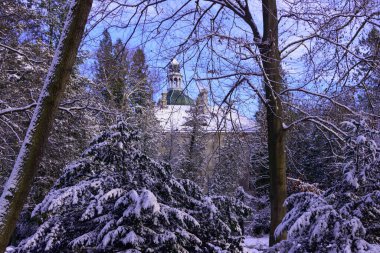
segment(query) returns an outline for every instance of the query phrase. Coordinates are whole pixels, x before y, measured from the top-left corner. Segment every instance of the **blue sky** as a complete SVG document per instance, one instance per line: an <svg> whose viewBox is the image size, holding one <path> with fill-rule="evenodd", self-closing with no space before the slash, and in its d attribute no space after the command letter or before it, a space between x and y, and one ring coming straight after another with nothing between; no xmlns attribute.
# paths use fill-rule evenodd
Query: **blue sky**
<svg viewBox="0 0 380 253"><path fill-rule="evenodd" d="M127 45L129 49L133 49L140 47L144 49L147 57L147 62L151 70L159 72L161 76L161 80L159 89L156 94L156 100L160 95L160 93L166 90L166 67L172 58L176 53L176 46L179 42L189 31L192 26L192 20L183 20L170 30L164 41L161 36L157 36L154 40L150 38L149 30L152 27L142 26L138 26L135 35L129 41ZM177 60L182 64L182 73L184 77L184 84L189 95L195 98L201 88L207 88L209 85L208 81L195 81L194 78L201 78L211 76L205 69L208 63L192 58L192 49L185 54L180 54L176 56ZM96 26L86 38L83 48L93 52L95 51L101 38L101 34L106 27L114 40L120 38L124 41L129 38L131 29L126 28L114 27L118 24L125 22L123 17L115 21L103 22ZM245 95L249 94L243 90L242 93L235 94L234 99L245 103L250 109L254 108L253 110L243 109L252 117L257 106L257 101ZM226 79L224 84L217 84L212 86L217 87L217 91L213 91L214 99L220 101L223 99L226 92L226 87L230 86L233 80ZM93 54L89 60L82 68L82 72L91 77L92 76L93 58ZM169 5L161 14L169 13L171 8L177 8L175 1L169 1ZM195 67L198 63L200 67Z"/></svg>
<svg viewBox="0 0 380 253"><path fill-rule="evenodd" d="M160 86L156 95L156 100L162 91L166 90L166 67L174 55L178 54L178 46L193 27L193 20L185 18L172 27L169 32L165 33L169 23L156 30L158 20L166 15L171 15L182 1L167 1L167 5L161 5L156 9L149 9L147 19L151 25L138 25L134 36L130 36L133 26L123 28L130 11L116 9L115 14L111 19L103 21L93 29L85 41L84 48L93 50L97 46L104 28L108 28L114 41L119 38L125 41L129 38L127 46L132 49L139 47L143 48L147 57L147 62L151 70L159 72L161 76ZM237 64L239 70L259 72L256 62L252 59L244 59L244 54L249 55L243 46L235 47L224 40L219 45L215 39L216 58L208 49L196 56L197 50L204 44L200 43L190 48L184 53L179 53L176 57L183 66L182 70L185 85L190 96L195 97L201 88L210 86L209 81L195 82L192 78L205 78L215 76L215 71L219 75L227 74L236 71L233 64ZM286 79L292 87L306 87L315 91L322 91L329 82L333 82L335 77L329 72L323 73L314 81L310 81L315 77L309 76L308 67L304 63L303 54L315 46L314 41L294 45L285 50L282 55L287 57L282 60L282 66L286 73ZM279 43L280 49L293 42L307 37L312 34L319 34L318 28L302 21L296 22L292 19L282 18L279 27L280 34ZM243 43L252 43L252 37L246 24L227 15L220 21L221 31L232 32L233 38ZM246 87L242 87L234 97L237 106L249 108L243 110L252 116L257 107L257 97L253 97L253 91ZM226 78L220 82L212 81L213 93L217 101L221 101L228 90L234 83L234 79ZM251 11L260 32L262 32L261 1L254 0L249 2ZM210 32L210 22L206 19L205 25L201 27L196 38L200 38ZM279 16L291 8L285 1L278 1ZM330 57L329 52L320 51L315 56L315 60L322 61ZM258 87L262 87L261 78L250 76L251 81ZM91 59L83 68L91 77ZM346 33L349 40L350 34L354 32L357 25L353 24ZM211 59L218 61L218 57L227 58L214 64ZM208 4L201 0L201 8L206 8ZM100 8L99 3L94 9ZM315 4L323 5L321 1ZM333 14L335 10L328 10ZM109 9L115 8L112 4Z"/></svg>

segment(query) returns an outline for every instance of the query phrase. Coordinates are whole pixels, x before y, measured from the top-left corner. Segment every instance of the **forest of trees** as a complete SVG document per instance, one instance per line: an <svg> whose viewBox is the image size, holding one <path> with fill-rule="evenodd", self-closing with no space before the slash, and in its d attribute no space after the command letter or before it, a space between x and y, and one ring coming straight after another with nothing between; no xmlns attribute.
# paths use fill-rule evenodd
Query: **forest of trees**
<svg viewBox="0 0 380 253"><path fill-rule="evenodd" d="M0 7L0 252L380 252L380 4L378 0L299 1L195 0L127 0L2 0ZM166 87L166 70L173 57L181 60L183 66L185 91L196 97L194 90L208 90L208 105L199 96L187 111L185 132L166 131L156 117L157 99ZM206 155L210 133L207 106L218 108L225 119L237 110L252 122L252 131L230 130L216 133L223 137L213 154L214 164L210 171ZM265 247L255 246L256 238L269 238Z"/></svg>

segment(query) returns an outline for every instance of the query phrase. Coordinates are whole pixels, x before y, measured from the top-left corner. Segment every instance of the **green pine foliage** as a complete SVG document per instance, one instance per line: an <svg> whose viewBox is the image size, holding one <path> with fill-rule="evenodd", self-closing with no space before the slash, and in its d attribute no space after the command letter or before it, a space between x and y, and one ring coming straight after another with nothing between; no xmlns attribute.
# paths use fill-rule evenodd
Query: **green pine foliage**
<svg viewBox="0 0 380 253"><path fill-rule="evenodd" d="M233 198L223 197L209 197L203 194L201 190L193 181L175 178L172 174L170 166L156 162L141 152L140 133L120 120L117 125L95 139L84 153L81 158L65 168L64 172L48 195L34 210L33 216L41 220L41 224L34 235L21 242L17 249L21 252L60 252L64 251L85 252L91 251L106 252L168 252L241 252L240 237L242 230L239 221L248 214L249 210L245 205Z"/></svg>
<svg viewBox="0 0 380 253"><path fill-rule="evenodd" d="M188 116L186 119L186 125L188 128L188 135L184 141L179 159L180 168L178 169L178 173L181 178L186 178L191 180L195 182L203 188L206 186L205 157L206 147L207 143L207 139L205 130L205 126L207 126L207 117L204 111L204 105L198 102L195 105L190 107Z"/></svg>
<svg viewBox="0 0 380 253"><path fill-rule="evenodd" d="M129 66L128 51L122 41L118 39L113 47L114 66L107 66L107 68L112 70L112 83L109 84L110 93L113 95L114 101L117 107L120 108L125 107L125 100L126 78L129 73Z"/></svg>
<svg viewBox="0 0 380 253"><path fill-rule="evenodd" d="M148 78L149 73L148 72L148 68L146 64L145 54L142 49L138 48L133 54L131 63L130 68L130 73L128 81L129 89L131 92L130 99L130 103L136 113L141 113L145 110L150 109L153 105L153 91L152 86Z"/></svg>
<svg viewBox="0 0 380 253"><path fill-rule="evenodd" d="M120 39L117 40L115 44L113 44L111 36L109 32L106 29L103 33L103 37L99 45L96 55L97 60L96 63L96 77L95 75L96 82L102 84L102 94L105 99L110 105L120 109L126 106L125 99L127 77L129 73L129 68L128 51Z"/></svg>
<svg viewBox="0 0 380 253"><path fill-rule="evenodd" d="M114 108L119 112L130 117L149 117L149 111L153 110L154 105L153 96L153 87L146 62L144 51L140 48L130 53L125 44L118 38L114 44L109 32L105 29L96 54L96 65L95 63L96 73L95 78L97 83L101 86L101 94L110 107ZM139 121L135 118L134 122Z"/></svg>
<svg viewBox="0 0 380 253"><path fill-rule="evenodd" d="M249 158L250 156L250 143L253 139L246 133L240 133L236 131L236 132L225 133L225 139L222 145L218 151L218 159L211 178L210 192L214 194L233 195L243 180L248 180L246 178L249 172L250 164Z"/></svg>

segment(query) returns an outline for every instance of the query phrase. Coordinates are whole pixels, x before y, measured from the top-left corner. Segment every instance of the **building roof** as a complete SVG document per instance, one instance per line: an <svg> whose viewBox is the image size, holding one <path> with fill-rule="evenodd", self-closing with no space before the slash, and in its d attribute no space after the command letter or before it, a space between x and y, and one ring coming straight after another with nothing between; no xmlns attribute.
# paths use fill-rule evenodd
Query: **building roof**
<svg viewBox="0 0 380 253"><path fill-rule="evenodd" d="M208 132L252 132L256 129L256 125L254 121L247 118L241 115L237 111L233 111L225 112L222 108L218 107L208 107L205 116L207 123L204 130ZM191 129L186 123L190 117L189 112L191 106L187 105L169 105L163 108L158 108L156 112L156 116L160 123L161 127L163 127L165 131L170 131L187 132Z"/></svg>
<svg viewBox="0 0 380 253"><path fill-rule="evenodd" d="M181 90L171 89L170 89L167 94L167 104L170 105L194 105L194 101Z"/></svg>

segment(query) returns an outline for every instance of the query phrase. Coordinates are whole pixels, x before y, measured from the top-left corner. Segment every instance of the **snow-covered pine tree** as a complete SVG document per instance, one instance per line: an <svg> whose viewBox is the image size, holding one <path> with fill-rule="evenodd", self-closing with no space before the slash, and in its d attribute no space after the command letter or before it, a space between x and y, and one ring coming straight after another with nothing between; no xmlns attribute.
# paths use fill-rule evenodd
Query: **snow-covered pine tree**
<svg viewBox="0 0 380 253"><path fill-rule="evenodd" d="M250 157L250 185L249 183L250 194L246 192L242 189L238 189L237 193L237 197L254 210L251 217L248 220L245 232L252 235L257 235L268 234L270 230L270 211L269 189L270 185L269 170L269 161L267 139L267 133L266 114L264 106L261 102L259 105L259 109L256 113L255 117L258 128L253 137L251 149L252 149Z"/></svg>
<svg viewBox="0 0 380 253"><path fill-rule="evenodd" d="M117 39L115 43L112 42L111 34L107 30L103 30L103 37L99 44L99 47L96 52L95 71L95 80L98 85L100 85L100 92L105 100L109 104L108 106L121 110L126 110L130 109L126 102L127 92L126 88L127 82L127 77L129 74L130 62L128 49L124 45L121 39Z"/></svg>
<svg viewBox="0 0 380 253"><path fill-rule="evenodd" d="M269 199L267 194L259 195L254 196L244 191L243 187L238 187L235 193L236 198L241 201L252 209L253 211L252 215L247 219L245 221L245 231L244 229L245 234L250 235L260 236L269 233L270 223L270 206L268 205Z"/></svg>
<svg viewBox="0 0 380 253"><path fill-rule="evenodd" d="M132 123L140 130L141 134L142 151L150 157L154 159L159 156L159 152L156 151L159 149L159 144L162 138L162 130L156 117L153 96L153 80L150 74L143 49L138 48L133 54L130 66L130 72L128 76L128 89L130 94L128 100L128 102L130 109L128 122Z"/></svg>
<svg viewBox="0 0 380 253"><path fill-rule="evenodd" d="M100 42L99 47L96 53L96 61L95 66L96 70L96 74L95 74L97 83L98 82L102 82L106 87L111 84L112 72L111 74L112 68L107 68L110 66L112 67L114 64L113 50L113 46L111 36L108 30L104 30L103 33L103 37L101 41Z"/></svg>
<svg viewBox="0 0 380 253"><path fill-rule="evenodd" d="M291 195L285 202L288 212L280 225L276 228L276 235L285 230L288 230L288 239L275 246L270 252L380 252L380 246L380 161L380 150L375 141L379 136L379 131L371 130L363 120L359 122L354 120L343 122L342 127L347 136L346 145L343 151L345 159L341 165L342 171L342 180L323 194L319 195L312 193L299 193Z"/></svg>
<svg viewBox="0 0 380 253"><path fill-rule="evenodd" d="M148 108L153 106L153 89L151 80L149 80L149 74L148 67L146 63L146 58L143 49L139 48L134 52L131 60L130 71L128 78L128 88L131 93L129 97L129 102L134 112L138 114L141 113Z"/></svg>
<svg viewBox="0 0 380 253"><path fill-rule="evenodd" d="M207 141L205 133L205 126L207 126L207 116L205 112L207 109L205 104L198 98L194 106L191 106L188 112L188 117L186 117L186 125L188 128L188 136L183 143L179 160L180 167L178 173L180 177L189 179L195 182L203 188L205 188L206 184L205 161L206 151L206 147Z"/></svg>
<svg viewBox="0 0 380 253"><path fill-rule="evenodd" d="M20 243L17 249L21 252L59 252L63 250L82 252L94 251L99 252L117 252L123 250L130 252L223 252L242 252L239 243L241 231L239 220L248 214L249 210L245 205L235 199L226 197L210 197L203 195L201 189L191 180L173 178L170 166L156 162L141 152L141 145L138 132L120 120L117 125L95 139L79 160L66 167L64 172L48 195L34 210L33 216L41 218L42 222L35 234Z"/></svg>
<svg viewBox="0 0 380 253"><path fill-rule="evenodd" d="M355 81L360 81L361 86L360 86L362 90L358 90L358 97L359 107L364 111L373 113L378 115L380 108L380 42L380 30L374 26L373 26L366 36L361 40L357 47L357 53L362 57L366 59L366 61L364 61L359 64L360 68L354 76ZM378 123L379 121L375 116L374 121L376 118Z"/></svg>
<svg viewBox="0 0 380 253"><path fill-rule="evenodd" d="M251 139L247 134L236 132L231 132L226 135L225 140L218 152L218 160L214 169L213 174L211 178L211 183L209 188L210 194L224 194L233 195L238 187L241 180L248 175L249 171L250 164L249 160L250 154L250 148L249 146Z"/></svg>
<svg viewBox="0 0 380 253"><path fill-rule="evenodd" d="M113 100L116 108L121 109L129 109L126 102L126 86L127 82L126 79L129 74L129 54L128 50L124 45L121 39L117 39L113 46L112 51L113 62L114 66L111 67L109 64L105 67L112 73L110 73L112 78L110 80L107 88L110 94L112 94Z"/></svg>
<svg viewBox="0 0 380 253"><path fill-rule="evenodd" d="M160 152L158 152L162 138L163 130L160 125L158 120L155 115L155 111L153 106L150 106L146 108L139 108L142 109L140 113L132 113L130 118L128 119L131 124L134 124L135 128L139 129L141 136L141 151L151 158L155 159L160 156Z"/></svg>

